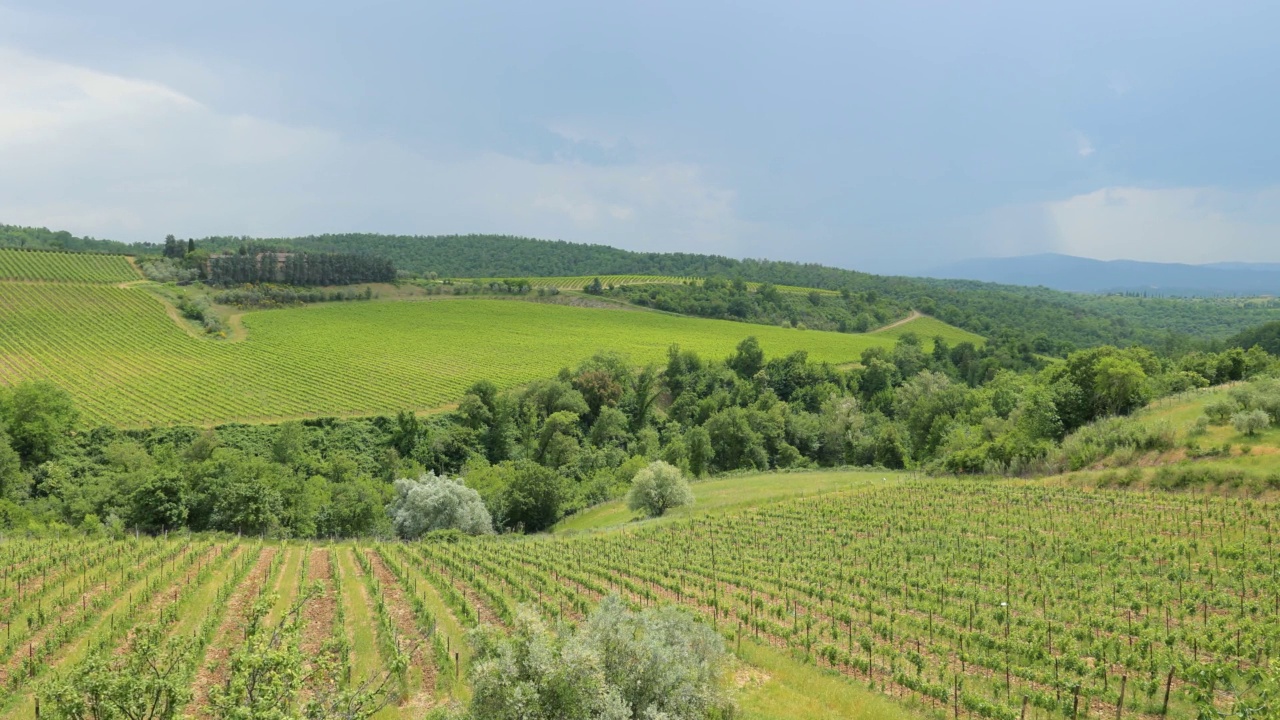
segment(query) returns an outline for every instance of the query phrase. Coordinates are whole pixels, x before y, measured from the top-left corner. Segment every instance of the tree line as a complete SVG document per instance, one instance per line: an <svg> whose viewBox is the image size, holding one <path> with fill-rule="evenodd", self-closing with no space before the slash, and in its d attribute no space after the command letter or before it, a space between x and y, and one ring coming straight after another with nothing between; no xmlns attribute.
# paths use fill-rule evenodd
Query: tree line
<svg viewBox="0 0 1280 720"><path fill-rule="evenodd" d="M304 252L295 251L283 252L243 246L237 253L224 255L209 255L202 278L211 285L224 286L247 284L274 283L298 286L324 286L379 282L390 282L396 279L396 267L388 260L365 255Z"/></svg>

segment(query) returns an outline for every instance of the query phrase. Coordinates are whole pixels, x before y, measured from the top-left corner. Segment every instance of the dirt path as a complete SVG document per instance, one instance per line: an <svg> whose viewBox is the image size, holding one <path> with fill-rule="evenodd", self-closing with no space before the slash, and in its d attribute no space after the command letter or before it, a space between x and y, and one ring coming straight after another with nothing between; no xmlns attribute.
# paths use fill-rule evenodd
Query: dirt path
<svg viewBox="0 0 1280 720"><path fill-rule="evenodd" d="M907 317L870 331L868 334L884 332L901 326L925 316L916 310L912 310Z"/></svg>

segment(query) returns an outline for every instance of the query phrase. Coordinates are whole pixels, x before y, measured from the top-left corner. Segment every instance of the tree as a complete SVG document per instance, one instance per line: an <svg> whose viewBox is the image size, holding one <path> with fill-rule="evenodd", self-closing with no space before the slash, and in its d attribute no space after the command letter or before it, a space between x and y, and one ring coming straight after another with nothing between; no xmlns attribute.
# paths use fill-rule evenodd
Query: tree
<svg viewBox="0 0 1280 720"><path fill-rule="evenodd" d="M603 285L600 279L596 277L584 287L584 292L591 295L602 295L604 290Z"/></svg>
<svg viewBox="0 0 1280 720"><path fill-rule="evenodd" d="M707 473L715 455L709 434L704 427L698 426L688 431L686 442L687 446L689 471L696 477L701 477Z"/></svg>
<svg viewBox="0 0 1280 720"><path fill-rule="evenodd" d="M396 533L401 539L416 540L426 533L437 530L455 529L471 535L489 534L493 532L491 517L478 492L465 486L459 480L427 473L416 479L399 479L394 482L395 495L387 510Z"/></svg>
<svg viewBox="0 0 1280 720"><path fill-rule="evenodd" d="M746 338L738 344L734 353L726 360L726 364L744 379L752 379L764 366L764 353L754 335Z"/></svg>
<svg viewBox="0 0 1280 720"><path fill-rule="evenodd" d="M572 463L578 455L580 447L577 439L579 432L579 417L575 412L559 411L548 416L540 430L536 452L536 457L539 462L550 467L559 468Z"/></svg>
<svg viewBox="0 0 1280 720"><path fill-rule="evenodd" d="M180 716L181 710L192 695L187 670L197 656L198 640L180 633L165 641L165 625L144 623L134 634L125 652L117 656L108 648L99 648L65 674L54 678L39 691L45 707L55 720L172 720Z"/></svg>
<svg viewBox="0 0 1280 720"><path fill-rule="evenodd" d="M1115 415L1126 414L1141 405L1144 401L1142 390L1147 376L1141 365L1134 360L1118 357L1105 357L1097 363L1094 390L1097 403L1104 412Z"/></svg>
<svg viewBox="0 0 1280 720"><path fill-rule="evenodd" d="M677 468L663 461L657 461L650 464L635 475L627 499L628 508L634 511L642 510L652 517L662 516L669 509L694 503L694 495L682 472Z"/></svg>
<svg viewBox="0 0 1280 720"><path fill-rule="evenodd" d="M77 421L79 416L69 394L52 383L42 380L21 382L5 395L0 395L0 418L7 428L11 445L28 467L37 465L54 458Z"/></svg>
<svg viewBox="0 0 1280 720"><path fill-rule="evenodd" d="M412 456L423 433L421 424L414 412L406 410L398 413L396 419L396 423L391 432L390 443L399 453L401 457L407 458Z"/></svg>
<svg viewBox="0 0 1280 720"><path fill-rule="evenodd" d="M1224 425L1231 421L1232 416L1241 410L1241 405L1234 400L1229 398L1223 398L1207 403L1204 408L1204 412L1211 424L1220 425Z"/></svg>
<svg viewBox="0 0 1280 720"><path fill-rule="evenodd" d="M304 456L306 445L306 438L305 431L300 422L293 421L282 423L278 429L272 447L272 455L275 462L292 466L298 463Z"/></svg>
<svg viewBox="0 0 1280 720"><path fill-rule="evenodd" d="M763 436L752 428L747 411L739 407L729 407L710 417L704 426L710 440L710 445L715 449L714 465L717 469L727 471L742 468L768 469L768 457L763 446L764 440Z"/></svg>
<svg viewBox="0 0 1280 720"><path fill-rule="evenodd" d="M7 498L17 489L21 480L21 459L17 452L11 447L8 435L0 427L0 500Z"/></svg>
<svg viewBox="0 0 1280 720"><path fill-rule="evenodd" d="M610 596L573 633L551 633L532 610L521 608L510 636L494 629L478 632L472 676L474 690L468 717L479 720L629 720L636 717L671 720L708 720L733 717L734 704L722 684L728 658L722 639L709 627L672 606L632 613L616 596Z"/></svg>
<svg viewBox="0 0 1280 720"><path fill-rule="evenodd" d="M184 481L177 472L166 469L151 474L134 489L131 496L130 524L149 532L153 532L183 527L187 525L189 510L188 492Z"/></svg>
<svg viewBox="0 0 1280 720"><path fill-rule="evenodd" d="M1234 428L1239 432L1249 436L1254 436L1271 425L1271 418L1265 411L1259 410L1240 411L1232 416L1231 421Z"/></svg>
<svg viewBox="0 0 1280 720"><path fill-rule="evenodd" d="M616 447L622 445L628 437L628 421L626 416L620 409L609 407L604 407L589 431L589 441L597 447Z"/></svg>
<svg viewBox="0 0 1280 720"><path fill-rule="evenodd" d="M507 527L521 528L526 532L538 532L548 528L560 518L561 508L565 498L564 480L555 472L526 459L499 465L506 477L506 486L502 492L503 522Z"/></svg>

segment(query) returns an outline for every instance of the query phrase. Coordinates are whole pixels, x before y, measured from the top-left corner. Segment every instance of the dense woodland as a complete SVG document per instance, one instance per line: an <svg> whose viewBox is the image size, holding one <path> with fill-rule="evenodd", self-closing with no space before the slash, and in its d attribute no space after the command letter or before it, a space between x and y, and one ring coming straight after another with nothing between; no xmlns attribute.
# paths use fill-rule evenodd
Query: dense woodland
<svg viewBox="0 0 1280 720"><path fill-rule="evenodd" d="M1272 354L1280 354L1280 321L1276 321L1243 331L1230 339L1229 344L1234 347L1249 348L1258 346Z"/></svg>
<svg viewBox="0 0 1280 720"><path fill-rule="evenodd" d="M300 537L391 535L387 511L396 478L414 478L427 471L461 478L480 495L497 527L512 531L542 531L570 512L625 494L636 472L659 459L696 476L737 471L832 466L915 468L951 473L1018 473L1081 468L1120 447L1148 449L1172 442L1163 434L1111 421L1162 395L1254 376L1275 368L1275 358L1259 349L1187 354L1175 359L1141 348L1100 347L1074 352L1063 361L1046 361L1024 343L993 340L981 347L935 341L931 349L909 334L892 349L870 348L852 370L810 362L803 352L770 359L751 337L726 359L705 358L672 346L666 366L635 368L625 358L605 353L529 386L502 392L489 382L476 383L452 412L421 419L411 413L355 420L320 419L274 425L232 425L206 430L186 426L127 432L106 427L84 431L66 392L46 382L23 383L0 394L0 527L84 523L156 531L174 527Z"/></svg>

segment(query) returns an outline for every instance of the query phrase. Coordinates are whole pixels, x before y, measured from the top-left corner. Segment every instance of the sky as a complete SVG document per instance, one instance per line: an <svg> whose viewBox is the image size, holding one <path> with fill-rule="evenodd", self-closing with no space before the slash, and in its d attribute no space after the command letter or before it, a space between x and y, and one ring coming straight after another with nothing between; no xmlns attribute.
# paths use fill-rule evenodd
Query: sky
<svg viewBox="0 0 1280 720"><path fill-rule="evenodd" d="M919 272L961 258L1056 252L1099 258L1181 262L1280 261L1280 43L1280 4L1269 2L937 2L576 2L261 2L198 3L144 0L0 0L0 223L34 225L127 241L215 235L286 236L328 232L497 233L605 244L636 250L684 251L814 262L876 272Z"/></svg>

